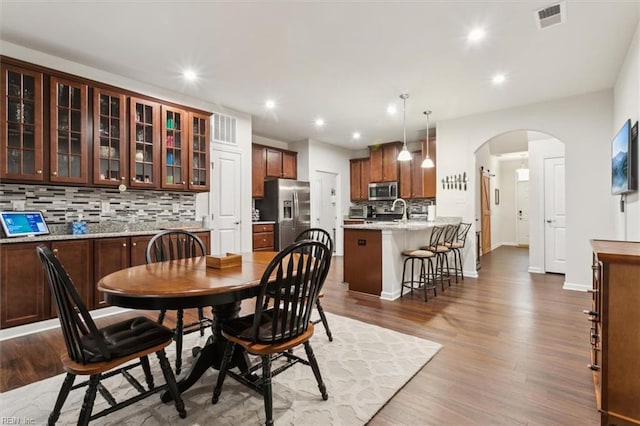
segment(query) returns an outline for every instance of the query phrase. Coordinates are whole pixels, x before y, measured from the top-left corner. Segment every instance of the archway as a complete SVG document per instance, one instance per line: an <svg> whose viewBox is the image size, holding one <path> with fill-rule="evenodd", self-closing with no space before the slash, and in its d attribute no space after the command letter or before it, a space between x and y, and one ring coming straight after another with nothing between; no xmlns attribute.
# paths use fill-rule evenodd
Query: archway
<svg viewBox="0 0 640 426"><path fill-rule="evenodd" d="M566 243L563 219L564 203L564 143L551 135L533 130L513 130L495 136L485 141L475 152L475 169L477 174L475 192L476 227L480 234L480 243L478 261L481 268L481 256L501 246L518 246L529 251L528 272L538 273L553 272L563 273ZM489 214L489 226L483 225L483 211L485 216L485 225ZM483 183L490 188L485 187L483 196Z"/></svg>

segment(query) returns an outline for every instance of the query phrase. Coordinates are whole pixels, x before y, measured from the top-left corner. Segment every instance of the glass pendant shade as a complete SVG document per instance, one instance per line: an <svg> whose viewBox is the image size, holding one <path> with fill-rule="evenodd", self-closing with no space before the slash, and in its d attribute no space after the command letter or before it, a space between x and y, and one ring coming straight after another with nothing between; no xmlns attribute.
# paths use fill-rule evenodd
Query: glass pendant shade
<svg viewBox="0 0 640 426"><path fill-rule="evenodd" d="M423 112L427 117L426 141L426 145L427 149L426 152L426 156L422 163L421 164L421 168L433 168L435 165L429 154L429 116L432 112L428 110Z"/></svg>
<svg viewBox="0 0 640 426"><path fill-rule="evenodd" d="M410 161L412 157L411 153L408 150L406 142L406 100L409 96L406 92L400 95L401 100L403 98L403 145L402 149L398 155L397 161Z"/></svg>

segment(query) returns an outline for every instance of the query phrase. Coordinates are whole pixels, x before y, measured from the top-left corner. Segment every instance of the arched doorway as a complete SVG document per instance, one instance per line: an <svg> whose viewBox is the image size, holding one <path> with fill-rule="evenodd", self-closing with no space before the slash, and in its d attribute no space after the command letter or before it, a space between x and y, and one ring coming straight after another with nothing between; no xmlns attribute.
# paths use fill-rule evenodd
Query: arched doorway
<svg viewBox="0 0 640 426"><path fill-rule="evenodd" d="M528 272L539 273L551 272L564 273L565 248L564 207L564 144L549 134L528 130L515 130L491 137L475 151L475 164L478 175L476 189L476 227L479 233L479 268L482 262L481 256L503 246L519 247L529 252Z"/></svg>

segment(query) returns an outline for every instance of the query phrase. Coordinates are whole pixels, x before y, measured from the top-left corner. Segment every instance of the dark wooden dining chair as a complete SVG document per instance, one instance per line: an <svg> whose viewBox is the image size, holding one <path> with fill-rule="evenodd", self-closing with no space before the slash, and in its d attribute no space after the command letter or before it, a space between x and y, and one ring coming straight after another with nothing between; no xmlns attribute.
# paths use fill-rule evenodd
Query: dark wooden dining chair
<svg viewBox="0 0 640 426"><path fill-rule="evenodd" d="M198 236L190 232L182 230L167 230L159 233L154 236L147 245L146 254L146 262L151 263L202 256L206 255L206 249L203 243ZM198 307L198 321L184 325L184 314L183 309L178 309L176 313L177 315L174 339L176 343L176 374L180 374L182 362L182 349L183 335L196 330L196 325L202 337L206 328L212 324L212 318L205 317L202 307ZM161 310L157 322L162 325L166 314L166 310Z"/></svg>
<svg viewBox="0 0 640 426"><path fill-rule="evenodd" d="M262 276L254 314L226 321L222 325L222 334L227 340L224 356L212 397L213 405L218 402L226 375L229 375L263 394L267 426L273 424L272 411L272 377L300 362L311 367L324 401L329 398L309 340L314 333L314 326L310 319L312 310L329 268L331 254L327 246L317 241L304 240L292 244L277 254L267 267ZM262 362L239 374L228 370L236 345L242 346L249 354L260 356ZM307 359L298 356L289 350L304 344ZM286 362L272 371L271 366L277 355L286 358ZM265 307L264 301L265 297L271 297L275 300L271 307ZM262 376L256 379L254 374L262 366Z"/></svg>
<svg viewBox="0 0 640 426"><path fill-rule="evenodd" d="M329 249L331 254L333 254L334 248L333 241L329 233L325 230L321 228L311 228L304 231L296 237L295 241L308 240L318 241L326 245ZM321 319L313 321L315 325L322 322L329 341L333 341L332 334L320 300L324 295L321 291L316 302L316 308ZM329 258L329 265L331 261L331 257Z"/></svg>
<svg viewBox="0 0 640 426"><path fill-rule="evenodd" d="M67 373L48 421L50 425L55 423L70 391L88 385L79 415L78 425L86 425L91 421L132 404L155 393L168 389L180 417L185 419L186 411L178 389L174 375L165 353L164 348L173 342L173 331L143 316L122 321L99 329L94 322L73 283L61 264L48 247L41 245L36 249L45 271L60 323L67 351L61 357L63 368ZM104 386L100 380L120 374L139 392L137 394L118 402ZM148 355L155 352L158 358L160 366L165 379L165 385L155 386L149 363ZM106 399L110 406L102 411L92 414L95 398L98 391ZM145 389L129 371L140 366L143 370L148 389ZM77 375L89 376L88 380L73 386ZM137 359L135 363L128 362Z"/></svg>

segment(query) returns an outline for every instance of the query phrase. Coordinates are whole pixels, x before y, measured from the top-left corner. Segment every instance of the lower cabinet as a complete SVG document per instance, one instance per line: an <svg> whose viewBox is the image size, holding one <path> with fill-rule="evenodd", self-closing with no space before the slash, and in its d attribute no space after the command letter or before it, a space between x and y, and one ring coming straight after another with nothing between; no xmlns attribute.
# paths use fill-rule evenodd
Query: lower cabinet
<svg viewBox="0 0 640 426"><path fill-rule="evenodd" d="M88 239L86 240L79 240L57 241L51 242L50 248L64 267L85 303L91 309L94 303L93 282L93 252L93 241ZM51 307L51 317L57 316L55 305L52 300ZM45 290L49 292L48 283Z"/></svg>
<svg viewBox="0 0 640 426"><path fill-rule="evenodd" d="M274 251L274 224L253 224L253 251Z"/></svg>
<svg viewBox="0 0 640 426"><path fill-rule="evenodd" d="M94 240L94 262L95 268L94 283L97 283L100 279L109 274L125 268L129 267L130 263L130 237L117 237L115 238L103 238ZM102 307L106 306L101 293L97 289L97 285L94 286L95 303L88 309Z"/></svg>
<svg viewBox="0 0 640 426"><path fill-rule="evenodd" d="M377 230L349 229L344 229L344 256L343 281L348 283L349 290L361 292L379 296L382 291L382 244L381 231Z"/></svg>

